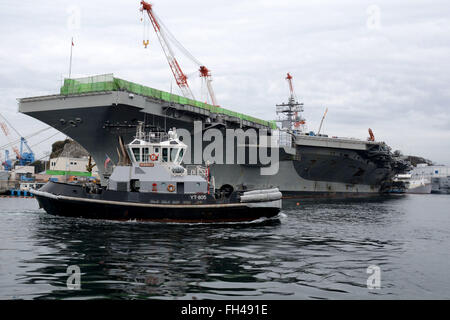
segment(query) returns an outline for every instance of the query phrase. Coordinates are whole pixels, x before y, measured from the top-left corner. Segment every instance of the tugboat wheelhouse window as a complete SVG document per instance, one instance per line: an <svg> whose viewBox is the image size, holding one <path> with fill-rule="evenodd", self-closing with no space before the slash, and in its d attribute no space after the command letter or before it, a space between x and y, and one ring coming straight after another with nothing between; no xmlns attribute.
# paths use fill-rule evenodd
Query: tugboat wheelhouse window
<svg viewBox="0 0 450 320"><path fill-rule="evenodd" d="M171 148L170 151L171 149L170 154L170 160L171 162L175 162L177 153L178 152L178 148Z"/></svg>
<svg viewBox="0 0 450 320"><path fill-rule="evenodd" d="M136 162L140 162L140 148L132 148L132 151Z"/></svg>
<svg viewBox="0 0 450 320"><path fill-rule="evenodd" d="M184 153L184 149L181 148L178 156L177 161L179 163L181 163Z"/></svg>
<svg viewBox="0 0 450 320"><path fill-rule="evenodd" d="M164 162L168 162L168 150L167 148L163 148L162 151L162 161Z"/></svg>
<svg viewBox="0 0 450 320"><path fill-rule="evenodd" d="M143 148L142 151L142 162L149 162L149 148Z"/></svg>

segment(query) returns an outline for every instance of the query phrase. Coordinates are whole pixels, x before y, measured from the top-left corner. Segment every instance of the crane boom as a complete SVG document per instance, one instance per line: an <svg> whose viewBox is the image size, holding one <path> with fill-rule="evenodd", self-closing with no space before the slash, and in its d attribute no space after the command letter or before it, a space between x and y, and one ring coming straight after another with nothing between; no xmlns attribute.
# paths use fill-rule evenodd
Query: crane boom
<svg viewBox="0 0 450 320"><path fill-rule="evenodd" d="M7 137L10 143L5 146L11 146L13 150L20 165L26 165L34 162L34 154L28 144L26 140L3 115L0 114L0 118L4 120L4 122L0 122L0 126L6 137ZM15 143L11 141L9 134L9 127L13 129L17 134L20 138L20 150L14 146ZM28 152L24 152L24 145L26 149L27 147Z"/></svg>
<svg viewBox="0 0 450 320"><path fill-rule="evenodd" d="M373 132L371 128L368 129L368 130L370 137L369 136L368 141L375 141L375 137Z"/></svg>
<svg viewBox="0 0 450 320"><path fill-rule="evenodd" d="M161 20L154 13L152 4L145 1L141 1L141 11L146 11L152 24L162 48L166 56L168 62L177 84L180 88L184 96L188 98L195 99L187 81L187 77L183 72L177 60L170 44L171 43L177 47L186 57L199 66L200 76L205 83L211 103L216 106L218 105L211 82L212 82L211 71L207 68L188 51L171 33ZM148 41L144 41L144 46L147 47Z"/></svg>
<svg viewBox="0 0 450 320"><path fill-rule="evenodd" d="M327 107L320 123L319 129L317 134L319 135L321 131L323 123L328 111L328 109Z"/></svg>
<svg viewBox="0 0 450 320"><path fill-rule="evenodd" d="M289 84L290 94L291 94L291 98L294 99L294 90L292 81L293 77L289 74L291 73L287 73L287 75L286 80L287 80Z"/></svg>
<svg viewBox="0 0 450 320"><path fill-rule="evenodd" d="M216 99L211 83L212 82L211 73L209 69L204 66L200 66L199 73L200 71L200 77L201 77L205 80L208 91L211 101L214 106L217 106L217 102Z"/></svg>
<svg viewBox="0 0 450 320"><path fill-rule="evenodd" d="M172 49L169 42L166 37L157 18L153 11L151 4L141 0L141 10L146 11L152 24L162 48L166 56L168 62L177 84L180 88L184 97L195 99L187 81L187 77L182 70L178 62L175 57Z"/></svg>
<svg viewBox="0 0 450 320"><path fill-rule="evenodd" d="M9 129L7 125L7 124L17 132L15 133L18 133L16 129L12 126L4 116L0 114L0 117L6 122L0 122L0 126L4 134L8 139L10 142L11 144L10 133ZM18 149L14 146L12 146L13 151L16 153L17 159L21 159L21 155Z"/></svg>

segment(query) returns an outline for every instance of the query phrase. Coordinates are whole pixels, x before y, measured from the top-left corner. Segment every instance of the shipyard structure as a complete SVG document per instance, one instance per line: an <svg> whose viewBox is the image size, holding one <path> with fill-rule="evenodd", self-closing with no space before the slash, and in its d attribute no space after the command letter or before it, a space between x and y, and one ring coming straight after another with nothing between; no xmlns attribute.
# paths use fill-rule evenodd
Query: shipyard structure
<svg viewBox="0 0 450 320"><path fill-rule="evenodd" d="M210 168L217 188L237 189L278 187L285 197L329 197L364 196L378 194L389 189L394 176L409 170L409 165L395 156L384 142L333 137L302 131L304 121L301 116L302 107L291 96L288 103L277 106L281 128L273 121L266 121L218 107L116 78L111 74L77 79L66 79L58 94L45 96L23 98L19 99L19 111L43 122L69 136L83 146L90 154L99 165L99 172L103 185L107 182L110 164L118 164L121 160L124 141L131 141L137 125L141 122L150 130L184 129L194 134L195 123L201 123L202 132L212 128L225 132L230 129L265 131L271 138L270 153L277 153L278 169L274 174L262 175L261 168L265 166L258 158L256 163L238 162L234 151L233 162L211 163ZM246 141L244 145L236 143L234 148L244 148L247 161L252 148L267 146L267 141ZM203 149L209 144L204 141L198 145L192 141L182 141L190 147L190 163L195 164L195 148ZM223 155L227 158L227 141L223 141Z"/></svg>

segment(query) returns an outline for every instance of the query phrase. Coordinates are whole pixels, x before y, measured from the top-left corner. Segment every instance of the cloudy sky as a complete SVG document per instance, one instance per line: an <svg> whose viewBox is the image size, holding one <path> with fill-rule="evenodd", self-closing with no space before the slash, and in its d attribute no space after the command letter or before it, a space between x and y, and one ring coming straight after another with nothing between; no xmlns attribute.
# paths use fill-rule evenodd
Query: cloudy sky
<svg viewBox="0 0 450 320"><path fill-rule="evenodd" d="M401 0L396 1L268 0L153 0L154 10L176 38L199 60L213 71L215 93L221 106L265 119L275 119L275 104L288 100L288 87L284 78L288 71L293 75L296 95L304 103L308 129L317 131L324 109L329 108L323 131L331 135L366 139L368 127L373 129L377 140L382 140L406 154L423 156L439 163L450 165L450 5L444 0L427 1ZM70 40L74 36L73 77L112 73L119 77L163 90L170 90L172 76L155 34L150 29L148 49L142 47L144 27L140 20L139 0L22 1L2 0L0 6L0 111L25 137L46 126L38 121L18 113L17 98L57 93L63 79L69 72ZM62 133L40 143L57 132L53 129L28 140L40 157L49 149L52 141L63 138ZM189 75L194 94L200 97L200 83L195 74L196 65L177 53L182 69ZM1 134L0 147L9 140Z"/></svg>

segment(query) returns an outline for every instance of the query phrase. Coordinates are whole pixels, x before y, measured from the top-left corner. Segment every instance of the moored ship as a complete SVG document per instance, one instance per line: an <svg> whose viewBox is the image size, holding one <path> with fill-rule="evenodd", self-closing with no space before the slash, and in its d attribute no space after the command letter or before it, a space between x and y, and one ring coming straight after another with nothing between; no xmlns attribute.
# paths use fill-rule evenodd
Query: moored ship
<svg viewBox="0 0 450 320"><path fill-rule="evenodd" d="M450 194L450 176L445 176L441 177L433 177L432 180L432 188L431 193L440 194Z"/></svg>
<svg viewBox="0 0 450 320"><path fill-rule="evenodd" d="M279 130L273 121L266 121L228 110L116 78L110 74L78 79L66 79L60 93L54 95L19 99L19 111L37 119L61 131L81 144L92 156L96 163L102 163L109 157L116 164L119 160L119 137L125 142L132 138L136 124L140 121L162 131L166 128L175 127L192 132L196 131L195 121L201 121L201 132L214 128L224 133L229 129L267 131L268 135L276 139L276 145L271 144L272 153L277 153L278 169L273 175L261 175L261 168L265 167L259 161L255 164L232 162L213 163L210 167L218 189L235 190L241 188L267 189L278 187L285 197L347 197L375 195L388 190L395 175L409 170L409 165L393 154L390 147L383 142L332 137L302 131L295 127L295 100L281 107L290 111L282 113L288 116ZM202 164L202 160L195 159L194 153L200 149L201 155L208 144L205 140L199 142L183 140L188 146L187 163ZM99 169L103 185L107 185L108 177L101 165ZM247 149L260 148L259 141L255 144L245 143ZM223 156L227 157L227 142L223 142Z"/></svg>

